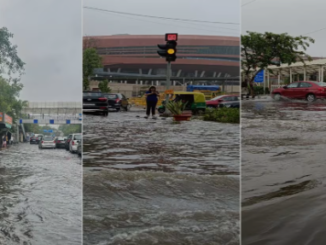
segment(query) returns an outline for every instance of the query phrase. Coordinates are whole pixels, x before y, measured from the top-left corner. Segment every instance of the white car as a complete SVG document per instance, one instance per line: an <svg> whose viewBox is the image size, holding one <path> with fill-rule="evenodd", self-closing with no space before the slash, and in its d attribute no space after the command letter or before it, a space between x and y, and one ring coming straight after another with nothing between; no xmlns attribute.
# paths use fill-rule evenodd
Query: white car
<svg viewBox="0 0 326 245"><path fill-rule="evenodd" d="M49 148L54 149L56 148L56 144L54 139L50 136L46 136L42 137L42 138L39 143L39 149Z"/></svg>
<svg viewBox="0 0 326 245"><path fill-rule="evenodd" d="M81 140L82 135L80 134L73 134L70 142L69 143L69 151L72 153L76 153L78 149L78 142L82 141Z"/></svg>

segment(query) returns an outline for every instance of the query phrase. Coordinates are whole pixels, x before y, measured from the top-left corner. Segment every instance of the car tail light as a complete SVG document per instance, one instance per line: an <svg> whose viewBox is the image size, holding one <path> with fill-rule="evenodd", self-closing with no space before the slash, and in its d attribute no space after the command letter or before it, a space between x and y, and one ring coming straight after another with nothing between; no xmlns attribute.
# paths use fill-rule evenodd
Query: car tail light
<svg viewBox="0 0 326 245"><path fill-rule="evenodd" d="M107 107L100 107L100 109L107 109Z"/></svg>
<svg viewBox="0 0 326 245"><path fill-rule="evenodd" d="M40 142L43 144L44 142L45 141Z"/></svg>
<svg viewBox="0 0 326 245"><path fill-rule="evenodd" d="M74 145L74 141L72 141L72 145Z"/></svg>
<svg viewBox="0 0 326 245"><path fill-rule="evenodd" d="M56 141L53 142L56 143ZM57 142L58 144L58 141Z"/></svg>
<svg viewBox="0 0 326 245"><path fill-rule="evenodd" d="M100 98L97 100L102 101L106 101L108 99L106 98L102 97L104 98Z"/></svg>
<svg viewBox="0 0 326 245"><path fill-rule="evenodd" d="M119 103L120 101L119 97L117 100L116 98L116 103Z"/></svg>

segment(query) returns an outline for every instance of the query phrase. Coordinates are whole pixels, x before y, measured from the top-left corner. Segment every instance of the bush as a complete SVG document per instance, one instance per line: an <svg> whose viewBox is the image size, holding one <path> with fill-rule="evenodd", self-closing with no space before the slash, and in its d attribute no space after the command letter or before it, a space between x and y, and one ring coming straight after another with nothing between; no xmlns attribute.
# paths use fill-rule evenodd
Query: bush
<svg viewBox="0 0 326 245"><path fill-rule="evenodd" d="M204 119L204 121L211 121L227 123L239 123L240 121L240 110L237 108L220 108L216 109L212 108L207 108L205 112Z"/></svg>
<svg viewBox="0 0 326 245"><path fill-rule="evenodd" d="M255 95L260 95L264 94L264 87L260 86L254 86L254 91ZM268 87L266 87L265 90L265 94L269 94L270 92Z"/></svg>

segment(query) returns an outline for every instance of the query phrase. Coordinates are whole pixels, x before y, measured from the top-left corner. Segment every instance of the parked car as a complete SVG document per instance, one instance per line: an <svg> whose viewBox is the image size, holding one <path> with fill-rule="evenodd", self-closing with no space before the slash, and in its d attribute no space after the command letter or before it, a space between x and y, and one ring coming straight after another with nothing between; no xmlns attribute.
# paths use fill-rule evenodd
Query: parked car
<svg viewBox="0 0 326 245"><path fill-rule="evenodd" d="M37 134L33 135L30 139L30 144L39 144L39 143L41 140L43 136L42 134Z"/></svg>
<svg viewBox="0 0 326 245"><path fill-rule="evenodd" d="M274 89L272 92L272 96L275 100L279 100L283 97L285 97L291 99L304 99L310 102L314 101L317 99L326 99L326 83L322 82L304 81L299 81L290 84L281 88Z"/></svg>
<svg viewBox="0 0 326 245"><path fill-rule="evenodd" d="M71 153L75 153L77 152L78 142L80 142L82 137L82 135L80 134L72 134L71 141L70 139L69 146L69 150Z"/></svg>
<svg viewBox="0 0 326 245"><path fill-rule="evenodd" d="M208 107L213 108L217 108L220 103L224 102L235 101L239 101L239 95L220 95L210 100L206 101L207 108Z"/></svg>
<svg viewBox="0 0 326 245"><path fill-rule="evenodd" d="M240 102L239 100L237 101L228 101L222 102L218 104L218 108L225 108L223 107L230 108L238 108L239 110L240 106Z"/></svg>
<svg viewBox="0 0 326 245"><path fill-rule="evenodd" d="M70 142L72 138L72 134L68 135L68 136L65 142L65 148L68 152L69 150L69 148Z"/></svg>
<svg viewBox="0 0 326 245"><path fill-rule="evenodd" d="M53 149L56 148L56 145L54 140L52 136L44 136L39 143L39 149L49 148Z"/></svg>
<svg viewBox="0 0 326 245"><path fill-rule="evenodd" d="M67 137L57 137L55 140L56 148L65 148L65 144Z"/></svg>
<svg viewBox="0 0 326 245"><path fill-rule="evenodd" d="M116 111L120 111L121 108L126 111L127 111L130 109L131 105L125 95L124 95L120 93L111 93L109 94L104 94L108 99L109 106L110 110L112 108L116 110Z"/></svg>
<svg viewBox="0 0 326 245"><path fill-rule="evenodd" d="M107 97L105 97L101 92L93 91L89 91L91 92L84 91L83 94L83 112L99 112L106 116L108 115L108 106L109 106Z"/></svg>

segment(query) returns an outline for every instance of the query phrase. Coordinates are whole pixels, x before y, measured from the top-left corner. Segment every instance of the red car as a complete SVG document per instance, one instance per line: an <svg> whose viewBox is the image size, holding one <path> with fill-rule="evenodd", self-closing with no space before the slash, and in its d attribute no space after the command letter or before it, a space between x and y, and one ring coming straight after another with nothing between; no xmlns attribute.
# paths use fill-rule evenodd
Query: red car
<svg viewBox="0 0 326 245"><path fill-rule="evenodd" d="M220 103L223 102L239 101L239 95L221 95L219 96L218 96L210 100L206 101L206 106L212 108L217 108Z"/></svg>
<svg viewBox="0 0 326 245"><path fill-rule="evenodd" d="M322 82L304 81L298 81L300 82L295 82L281 88L276 89L272 91L272 96L275 100L279 100L283 97L285 97L291 99L305 99L310 102L311 102L317 99L326 99L326 83Z"/></svg>

